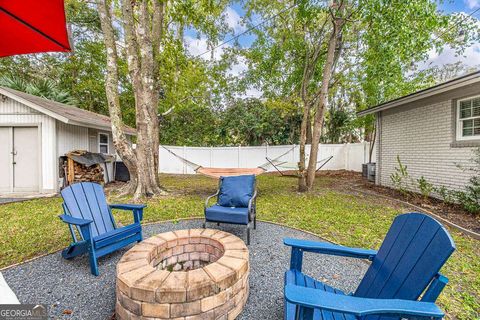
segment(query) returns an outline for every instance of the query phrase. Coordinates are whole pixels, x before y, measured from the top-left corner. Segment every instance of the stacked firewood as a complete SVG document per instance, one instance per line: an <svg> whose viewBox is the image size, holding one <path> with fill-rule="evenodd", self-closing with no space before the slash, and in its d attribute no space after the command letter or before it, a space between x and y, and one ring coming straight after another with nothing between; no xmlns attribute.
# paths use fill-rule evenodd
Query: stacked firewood
<svg viewBox="0 0 480 320"><path fill-rule="evenodd" d="M76 150L70 152L66 154L66 158L65 175L67 179L66 183L69 185L76 182L95 182L103 185L104 181L104 170L101 164L103 162L104 158L98 154L91 153L83 150Z"/></svg>
<svg viewBox="0 0 480 320"><path fill-rule="evenodd" d="M98 164L93 165L89 167L81 164L70 159L67 159L73 162L74 170L73 169L74 175L74 182L94 182L98 183L103 184L104 180L103 168Z"/></svg>

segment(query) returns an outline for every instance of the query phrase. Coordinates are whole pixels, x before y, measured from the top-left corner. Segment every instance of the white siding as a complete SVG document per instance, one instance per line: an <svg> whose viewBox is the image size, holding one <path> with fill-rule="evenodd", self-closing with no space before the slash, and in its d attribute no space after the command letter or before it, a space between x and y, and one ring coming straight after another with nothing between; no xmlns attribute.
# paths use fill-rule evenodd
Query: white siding
<svg viewBox="0 0 480 320"><path fill-rule="evenodd" d="M88 138L88 128L66 124L59 121L57 121L57 147L58 157L62 156L71 151L76 150L89 150Z"/></svg>
<svg viewBox="0 0 480 320"><path fill-rule="evenodd" d="M56 130L56 124L54 119L46 115L41 114L34 110L16 101L9 98L0 98L0 126L30 125L41 127L41 145L39 149L41 150L41 192L54 192L57 188L57 169L56 146L55 134Z"/></svg>
<svg viewBox="0 0 480 320"><path fill-rule="evenodd" d="M116 154L115 149L113 144L113 140L112 133L106 131L90 128L89 127L88 134L90 139L89 150L90 152L99 153L99 133L108 134L109 138L109 154L115 156ZM114 173L113 166L113 162L106 164L108 172L108 181L107 178L107 173L104 173L104 178L105 182L109 182L114 180L113 177ZM105 168L102 164L102 167L105 171Z"/></svg>

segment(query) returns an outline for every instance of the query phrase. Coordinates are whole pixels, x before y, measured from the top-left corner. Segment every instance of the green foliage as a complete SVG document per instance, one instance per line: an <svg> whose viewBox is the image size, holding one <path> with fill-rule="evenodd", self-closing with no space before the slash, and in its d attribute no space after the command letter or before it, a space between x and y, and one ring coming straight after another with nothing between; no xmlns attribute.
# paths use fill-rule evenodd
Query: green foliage
<svg viewBox="0 0 480 320"><path fill-rule="evenodd" d="M374 116L363 117L344 127L346 119L344 112L352 113L421 89L433 84L436 78L430 72L419 72L416 68L417 62L425 60L431 50L441 51L444 44L448 44L459 52L478 37L478 30L475 26L475 19L460 20L458 15L444 15L437 7L437 3L420 0L410 1L393 1L364 0L359 2L344 2L348 9L354 13L342 32L339 47L340 57L335 64L335 71L330 86L330 100L336 108L329 110L330 118L326 121L324 141L338 141L339 131L349 130L349 135L360 134L360 129L367 138L374 129ZM285 12L256 32L257 37L252 47L242 51L251 67L246 78L249 85L261 88L265 96L294 101L301 101L301 82L306 66L307 57L311 56L316 43L321 43L321 56L314 68L314 75L307 87L307 95L311 95L319 87L324 64L326 44L331 26L328 22L328 2L316 2L301 0L296 2L297 6ZM245 3L254 22L260 15L264 20L286 8L287 3L265 0L251 0ZM464 38L459 40L457 36L460 30L464 30Z"/></svg>
<svg viewBox="0 0 480 320"><path fill-rule="evenodd" d="M447 204L453 204L455 201L455 192L451 190L444 186L440 186L438 187L434 187L433 191L439 194L443 202Z"/></svg>
<svg viewBox="0 0 480 320"><path fill-rule="evenodd" d="M287 103L270 100L264 102L258 99L234 99L224 108L216 110L197 104L193 101L189 104L181 105L161 120L161 143L166 144L195 146L236 145L288 144L298 143L298 130L301 116L295 107Z"/></svg>
<svg viewBox="0 0 480 320"><path fill-rule="evenodd" d="M356 135L355 128L353 120L355 116L353 110L344 110L340 109L338 110L332 108L326 116L324 125L326 132L322 136L321 142L326 143L336 143L355 142L359 138Z"/></svg>
<svg viewBox="0 0 480 320"><path fill-rule="evenodd" d="M472 173L472 177L469 179L469 183L466 185L464 190L449 190L446 186L433 187L433 190L440 195L443 201L448 204L458 203L467 211L473 214L480 214L480 148L476 148L472 151L473 155L471 159L472 166L465 167L458 165L457 166L464 171Z"/></svg>
<svg viewBox="0 0 480 320"><path fill-rule="evenodd" d="M48 79L39 79L33 80L29 82L19 77L15 76L2 76L0 79L0 86L8 87L13 89L31 94L55 101L67 104L74 105L77 103L77 100L66 91L62 90L58 84L52 80Z"/></svg>
<svg viewBox="0 0 480 320"><path fill-rule="evenodd" d="M463 170L472 173L472 177L469 179L469 183L466 186L464 191L456 191L456 199L464 208L466 210L471 213L476 214L480 213L480 146L472 151L473 156L471 157L472 166L466 167L458 166Z"/></svg>
<svg viewBox="0 0 480 320"><path fill-rule="evenodd" d="M217 144L218 140L217 127L218 119L215 113L210 108L203 106L194 104L190 104L185 106L181 106L175 109L171 114L163 119L160 124L161 128L160 143L170 145L203 146L209 146Z"/></svg>
<svg viewBox="0 0 480 320"><path fill-rule="evenodd" d="M465 191L456 191L456 197L457 201L462 205L465 210L473 214L477 214L480 213L480 177L475 176L469 179L469 184L465 187Z"/></svg>
<svg viewBox="0 0 480 320"><path fill-rule="evenodd" d="M390 176L390 178L395 188L405 195L408 195L408 182L410 178L407 170L407 166L403 165L400 159L401 158L398 154L396 158L397 160L398 167L395 167L395 172L393 172Z"/></svg>
<svg viewBox="0 0 480 320"><path fill-rule="evenodd" d="M429 199L428 198L434 189L434 188L433 184L432 184L426 180L424 176L419 177L417 180L419 190L425 201Z"/></svg>
<svg viewBox="0 0 480 320"><path fill-rule="evenodd" d="M301 115L294 110L291 111L280 108L283 106L273 101L265 103L257 99L246 99L242 100L238 99L234 103L230 105L220 114L221 122L219 126L220 134L220 138L224 145L235 145L290 144L298 142L298 130L301 119Z"/></svg>

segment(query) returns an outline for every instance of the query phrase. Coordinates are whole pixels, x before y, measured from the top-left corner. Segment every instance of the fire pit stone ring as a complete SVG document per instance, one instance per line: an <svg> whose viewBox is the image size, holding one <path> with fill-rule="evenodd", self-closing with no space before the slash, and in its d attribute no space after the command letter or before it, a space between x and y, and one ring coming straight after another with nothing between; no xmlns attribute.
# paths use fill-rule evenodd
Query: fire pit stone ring
<svg viewBox="0 0 480 320"><path fill-rule="evenodd" d="M188 229L168 232L156 235L141 242L126 252L117 265L116 300L116 319L187 319L191 320L200 319L235 319L242 311L249 295L249 252L244 242L239 238L229 233L211 229Z"/></svg>

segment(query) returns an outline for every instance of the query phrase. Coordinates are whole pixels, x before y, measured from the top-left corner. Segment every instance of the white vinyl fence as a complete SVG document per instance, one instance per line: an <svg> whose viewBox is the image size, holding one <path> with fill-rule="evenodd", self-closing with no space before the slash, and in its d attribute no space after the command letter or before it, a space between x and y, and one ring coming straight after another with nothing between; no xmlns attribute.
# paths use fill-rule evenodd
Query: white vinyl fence
<svg viewBox="0 0 480 320"><path fill-rule="evenodd" d="M284 154L278 161L298 162L299 158L299 145L266 146L244 147L245 146L231 147L196 147L174 146L164 146L177 155L193 163L206 167L231 168L253 168L264 165L267 162L266 157L274 159ZM348 170L361 172L362 164L368 162L369 145L367 141L362 143L344 144L321 144L319 148L319 161L333 155L333 158L320 170ZM159 172L164 173L189 174L195 173L193 168L170 153L161 146L160 149L160 161ZM274 166L269 166L267 171L275 171ZM310 150L310 145L306 145L306 153L308 154ZM375 160L375 150L371 160Z"/></svg>

